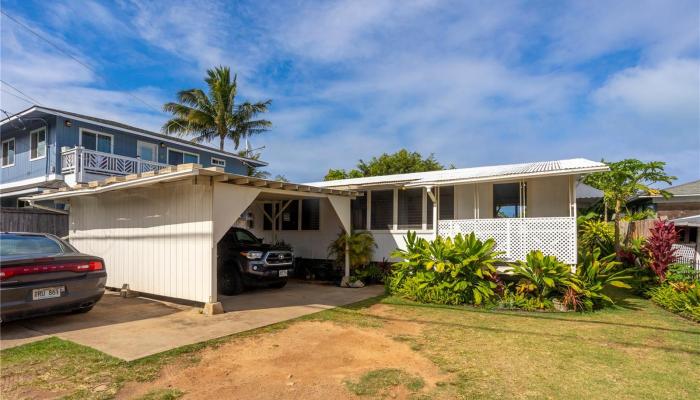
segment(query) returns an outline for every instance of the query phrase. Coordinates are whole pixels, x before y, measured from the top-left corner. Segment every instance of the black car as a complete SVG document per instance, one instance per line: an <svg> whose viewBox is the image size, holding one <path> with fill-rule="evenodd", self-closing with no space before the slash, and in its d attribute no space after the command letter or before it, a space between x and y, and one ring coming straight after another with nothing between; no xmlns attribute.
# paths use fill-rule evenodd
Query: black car
<svg viewBox="0 0 700 400"><path fill-rule="evenodd" d="M56 313L73 312L88 312L103 297L107 276L103 259L81 253L66 242L52 235L27 233L0 233L0 312L2 321Z"/></svg>
<svg viewBox="0 0 700 400"><path fill-rule="evenodd" d="M257 286L263 286L281 288L285 286L289 275L293 270L294 257L291 250L270 245L264 243L250 232L244 229L234 227L229 230L218 244L217 253L219 292L224 295L233 295L241 293L246 287Z"/></svg>

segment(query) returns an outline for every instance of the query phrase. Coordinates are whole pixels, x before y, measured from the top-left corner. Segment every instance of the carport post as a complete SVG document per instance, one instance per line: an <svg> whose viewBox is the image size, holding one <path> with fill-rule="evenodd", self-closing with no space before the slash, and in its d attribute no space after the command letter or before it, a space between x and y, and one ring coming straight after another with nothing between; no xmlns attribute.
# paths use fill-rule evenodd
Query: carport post
<svg viewBox="0 0 700 400"><path fill-rule="evenodd" d="M344 273L346 280L350 275L350 260L348 238L352 231L351 228L351 217L350 219L351 209L350 198L348 197L332 196L331 194L328 199L340 221L342 229L344 230L346 235L345 250L345 269Z"/></svg>

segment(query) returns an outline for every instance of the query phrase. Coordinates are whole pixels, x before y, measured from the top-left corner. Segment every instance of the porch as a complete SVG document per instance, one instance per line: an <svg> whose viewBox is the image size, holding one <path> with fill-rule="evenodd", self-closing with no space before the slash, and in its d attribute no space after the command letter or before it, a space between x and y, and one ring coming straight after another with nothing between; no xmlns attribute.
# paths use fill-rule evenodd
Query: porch
<svg viewBox="0 0 700 400"><path fill-rule="evenodd" d="M73 148L65 149L61 152L61 172L66 178L67 183L72 184L79 183L83 183L94 180L104 179L105 176L123 176L148 172L155 171L168 166L169 165L142 159L139 157L135 158L97 151L85 149L86 148L78 146Z"/></svg>

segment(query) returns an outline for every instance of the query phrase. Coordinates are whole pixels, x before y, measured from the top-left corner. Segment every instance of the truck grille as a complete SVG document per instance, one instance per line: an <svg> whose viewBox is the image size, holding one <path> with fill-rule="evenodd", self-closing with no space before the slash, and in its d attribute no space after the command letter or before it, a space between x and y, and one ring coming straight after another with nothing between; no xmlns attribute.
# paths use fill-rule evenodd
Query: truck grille
<svg viewBox="0 0 700 400"><path fill-rule="evenodd" d="M269 265L285 265L292 264L293 260L293 253L286 251L270 251L265 257L265 262Z"/></svg>

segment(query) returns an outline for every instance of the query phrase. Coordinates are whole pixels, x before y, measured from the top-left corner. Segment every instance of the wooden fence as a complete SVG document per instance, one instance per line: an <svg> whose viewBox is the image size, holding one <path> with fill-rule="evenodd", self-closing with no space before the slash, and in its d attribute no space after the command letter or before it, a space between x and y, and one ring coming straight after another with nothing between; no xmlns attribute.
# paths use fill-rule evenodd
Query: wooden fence
<svg viewBox="0 0 700 400"><path fill-rule="evenodd" d="M56 212L34 208L7 208L3 207L0 211L0 231L5 232L25 232L46 233L53 234L60 237L68 236L68 214L61 212Z"/></svg>
<svg viewBox="0 0 700 400"><path fill-rule="evenodd" d="M620 234L621 238L625 238L628 240L633 239L644 238L648 238L650 234L650 229L653 228L655 220L653 219L647 219L649 220L631 221L621 221L620 226Z"/></svg>

